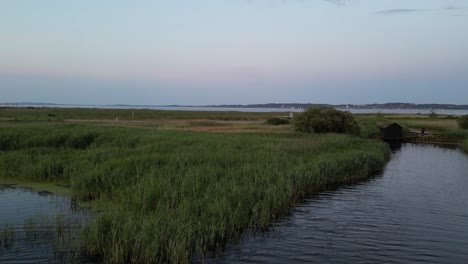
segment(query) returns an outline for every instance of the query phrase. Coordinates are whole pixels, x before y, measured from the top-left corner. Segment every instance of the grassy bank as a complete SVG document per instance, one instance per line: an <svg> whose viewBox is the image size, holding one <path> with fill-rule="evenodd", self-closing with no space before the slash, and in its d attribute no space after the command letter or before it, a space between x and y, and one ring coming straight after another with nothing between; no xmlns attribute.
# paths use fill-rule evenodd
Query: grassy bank
<svg viewBox="0 0 468 264"><path fill-rule="evenodd" d="M246 228L261 229L267 228L272 219L279 217L307 195L331 185L366 178L373 172L382 168L388 155L388 148L380 142L339 135L307 135L288 132L280 133L209 133L189 131L173 131L101 125L37 123L18 126L5 126L0 128L0 179L11 181L24 181L53 183L71 187L73 195L82 200L88 200L106 207L99 217L83 231L84 248L89 253L100 257L107 262L188 262L192 254L201 255L209 249L221 248L228 240L241 234Z"/></svg>

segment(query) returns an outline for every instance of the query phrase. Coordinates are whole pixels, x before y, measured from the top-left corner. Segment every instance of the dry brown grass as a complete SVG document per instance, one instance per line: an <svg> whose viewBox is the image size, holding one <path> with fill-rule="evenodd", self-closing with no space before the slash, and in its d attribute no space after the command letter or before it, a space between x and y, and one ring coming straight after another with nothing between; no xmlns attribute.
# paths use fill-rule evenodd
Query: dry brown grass
<svg viewBox="0 0 468 264"><path fill-rule="evenodd" d="M118 121L107 119L108 120L86 119L67 119L63 121L56 121L46 122L42 121L32 122L14 122L6 121L0 122L0 127L16 127L29 126L33 124L40 125L49 125L65 123L72 124L88 124L88 125L135 128L167 130L196 131L218 133L229 133L270 132L275 133L292 132L292 125L285 125L275 126L266 124L266 120L221 120L199 119L187 119L183 120L179 119L131 120L118 120Z"/></svg>

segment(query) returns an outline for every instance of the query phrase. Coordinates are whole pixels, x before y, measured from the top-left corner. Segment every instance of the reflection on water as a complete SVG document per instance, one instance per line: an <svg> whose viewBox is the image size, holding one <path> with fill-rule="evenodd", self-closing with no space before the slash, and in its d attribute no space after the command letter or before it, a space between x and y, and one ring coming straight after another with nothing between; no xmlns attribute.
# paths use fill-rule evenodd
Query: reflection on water
<svg viewBox="0 0 468 264"><path fill-rule="evenodd" d="M264 236L247 237L239 244L229 246L221 256L211 257L206 261L222 263L377 263L468 263L468 156L459 150L431 145L421 145L403 144L400 149L395 148L391 160L382 174L366 182L322 193L307 200L295 209L291 215L275 224L273 230Z"/></svg>
<svg viewBox="0 0 468 264"><path fill-rule="evenodd" d="M79 231L88 218L88 214L84 211L79 209L76 205L70 198L56 195L47 191L36 192L31 189L25 188L16 188L13 186L0 186L0 263L56 263L83 262L78 250L79 244Z"/></svg>

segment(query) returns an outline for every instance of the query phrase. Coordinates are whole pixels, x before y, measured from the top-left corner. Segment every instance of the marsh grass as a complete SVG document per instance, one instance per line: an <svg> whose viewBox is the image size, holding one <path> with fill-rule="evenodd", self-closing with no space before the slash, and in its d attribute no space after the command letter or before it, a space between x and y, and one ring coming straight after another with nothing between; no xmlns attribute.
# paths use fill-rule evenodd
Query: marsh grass
<svg viewBox="0 0 468 264"><path fill-rule="evenodd" d="M35 247L40 247L44 249L44 256L48 255L51 262L56 263L79 263L87 257L81 254L80 233L82 225L81 220L63 214L59 214L54 216L39 214L25 220L22 225L18 223L14 225L8 224L4 225L0 230L1 237L0 244L0 256L5 252L15 252L21 254L26 248Z"/></svg>
<svg viewBox="0 0 468 264"><path fill-rule="evenodd" d="M244 112L228 111L176 111L141 109L107 109L85 108L52 108L46 107L28 108L0 107L0 118L7 119L16 122L29 122L34 121L45 122L49 121L60 122L71 119L80 120L115 120L116 116L120 121L167 119L176 119L180 120L187 119L202 119L236 121L255 120L271 118L281 113Z"/></svg>
<svg viewBox="0 0 468 264"><path fill-rule="evenodd" d="M41 125L0 128L0 178L39 182L58 183L71 186L73 195L78 199L106 205L106 209L82 231L82 247L87 253L112 263L133 262L188 262L193 254L201 257L209 250L220 248L230 239L238 236L247 229L262 230L267 229L272 220L284 214L303 198L330 185L366 178L369 174L382 168L388 155L387 147L381 143L342 135L301 135L293 133L241 133L221 134L88 125L56 125L51 126Z"/></svg>

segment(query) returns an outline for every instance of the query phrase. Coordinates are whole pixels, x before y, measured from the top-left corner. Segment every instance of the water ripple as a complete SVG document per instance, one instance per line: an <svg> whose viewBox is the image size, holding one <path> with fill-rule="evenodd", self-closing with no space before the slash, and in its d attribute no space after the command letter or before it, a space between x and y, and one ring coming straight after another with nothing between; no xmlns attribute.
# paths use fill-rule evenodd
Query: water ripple
<svg viewBox="0 0 468 264"><path fill-rule="evenodd" d="M221 256L210 256L205 261L209 263L390 263L467 263L468 257L468 173L468 156L459 150L427 145L417 145L407 144L394 153L383 174L363 183L345 187L335 191L324 192L307 200L292 211L291 215L274 224L274 230L263 236L245 237L242 243L229 246Z"/></svg>

